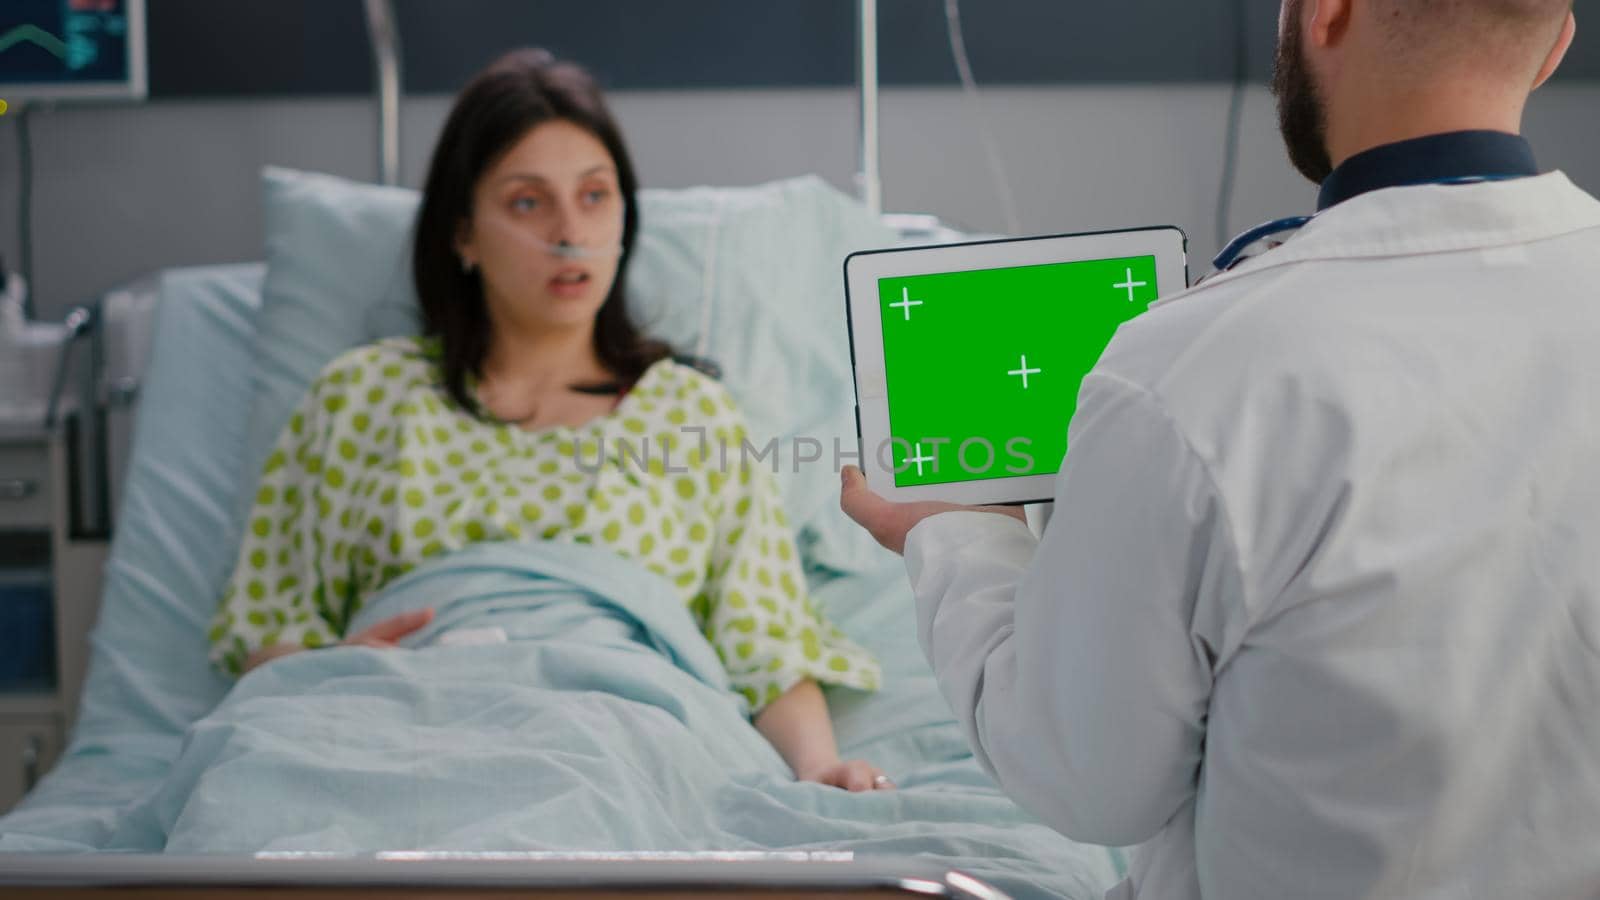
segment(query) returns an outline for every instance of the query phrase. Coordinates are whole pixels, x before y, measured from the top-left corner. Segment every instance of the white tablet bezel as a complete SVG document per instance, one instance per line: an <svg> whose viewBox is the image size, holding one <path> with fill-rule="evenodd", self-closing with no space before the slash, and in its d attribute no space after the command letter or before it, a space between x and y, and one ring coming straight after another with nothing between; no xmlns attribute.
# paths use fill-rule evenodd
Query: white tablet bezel
<svg viewBox="0 0 1600 900"><path fill-rule="evenodd" d="M895 502L938 500L968 505L1021 504L1048 501L1054 496L1055 474L1021 476L965 482L897 487L891 467L876 452L890 434L879 288L880 279L1002 268L1150 256L1155 258L1160 299L1167 299L1188 288L1185 234L1179 228L1170 226L1130 230L982 241L966 243L868 251L851 254L844 262L847 313L856 395L856 417L861 467L873 492Z"/></svg>

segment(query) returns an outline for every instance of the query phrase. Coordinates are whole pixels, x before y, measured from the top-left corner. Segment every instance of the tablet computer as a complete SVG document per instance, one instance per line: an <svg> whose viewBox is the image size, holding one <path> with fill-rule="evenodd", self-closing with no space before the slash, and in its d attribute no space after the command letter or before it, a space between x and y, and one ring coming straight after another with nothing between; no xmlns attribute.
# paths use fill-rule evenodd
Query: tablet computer
<svg viewBox="0 0 1600 900"><path fill-rule="evenodd" d="M847 257L844 266L861 464L871 490L893 501L939 500L965 504L1019 504L1051 500L1080 386L1121 324L1187 287L1186 239L1180 228L1163 227L860 252Z"/></svg>

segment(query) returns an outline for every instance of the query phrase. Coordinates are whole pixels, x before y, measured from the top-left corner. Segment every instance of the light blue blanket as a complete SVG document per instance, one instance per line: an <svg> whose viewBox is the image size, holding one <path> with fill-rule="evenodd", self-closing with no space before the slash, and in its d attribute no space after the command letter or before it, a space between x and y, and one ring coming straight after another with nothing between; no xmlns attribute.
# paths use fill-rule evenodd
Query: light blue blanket
<svg viewBox="0 0 1600 900"><path fill-rule="evenodd" d="M713 652L665 581L602 550L572 545L485 545L437 562L398 581L363 612L354 629L406 609L433 606L437 619L404 649L333 648L289 656L248 674L212 712L190 726L169 772L100 823L100 849L200 852L432 850L851 850L865 854L930 855L1020 895L1095 897L1114 879L1113 859L1102 849L1073 844L1030 820L982 775L938 710L929 709L926 727L908 718L902 734L880 733L866 742L903 785L900 791L857 794L795 781L779 756L750 725ZM0 820L0 849L89 849L55 827L50 805ZM502 628L509 642L474 646L438 645L433 639L451 628Z"/></svg>

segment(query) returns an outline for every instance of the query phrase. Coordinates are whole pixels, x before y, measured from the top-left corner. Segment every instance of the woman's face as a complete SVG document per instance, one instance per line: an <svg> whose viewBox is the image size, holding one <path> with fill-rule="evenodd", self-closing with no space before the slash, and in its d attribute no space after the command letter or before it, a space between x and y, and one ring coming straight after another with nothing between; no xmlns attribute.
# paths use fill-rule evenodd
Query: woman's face
<svg viewBox="0 0 1600 900"><path fill-rule="evenodd" d="M539 326L568 326L593 321L616 279L625 211L614 162L602 142L582 127L557 119L532 128L480 178L475 188L470 220L464 223L457 247L464 261L479 268L492 320ZM580 259L566 259L550 253L546 245L564 242L597 252Z"/></svg>

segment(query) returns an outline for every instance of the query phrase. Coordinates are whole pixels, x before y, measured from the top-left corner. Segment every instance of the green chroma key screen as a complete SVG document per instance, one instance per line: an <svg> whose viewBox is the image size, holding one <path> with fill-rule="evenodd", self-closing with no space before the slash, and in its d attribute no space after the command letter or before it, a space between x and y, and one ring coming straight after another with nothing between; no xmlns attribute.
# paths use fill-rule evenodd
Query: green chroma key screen
<svg viewBox="0 0 1600 900"><path fill-rule="evenodd" d="M879 281L891 443L886 452L896 470L895 485L901 487L1057 473L1066 452L1067 428L1083 377L1094 367L1119 325L1145 311L1159 297L1155 257L1147 256L889 278Z"/></svg>

